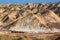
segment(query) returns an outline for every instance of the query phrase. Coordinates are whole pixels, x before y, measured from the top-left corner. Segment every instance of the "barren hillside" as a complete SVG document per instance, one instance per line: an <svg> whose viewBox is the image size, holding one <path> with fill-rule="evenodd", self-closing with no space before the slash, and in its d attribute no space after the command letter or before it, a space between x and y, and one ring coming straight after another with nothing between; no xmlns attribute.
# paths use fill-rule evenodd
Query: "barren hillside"
<svg viewBox="0 0 60 40"><path fill-rule="evenodd" d="M60 2L54 2L56 3L49 2L51 3L34 3L36 4L29 3L20 5L18 4L0 4L0 29L1 31L6 31L19 32L32 33L58 33L59 32L60 34ZM2 32L2 33L3 33L4 32Z"/></svg>

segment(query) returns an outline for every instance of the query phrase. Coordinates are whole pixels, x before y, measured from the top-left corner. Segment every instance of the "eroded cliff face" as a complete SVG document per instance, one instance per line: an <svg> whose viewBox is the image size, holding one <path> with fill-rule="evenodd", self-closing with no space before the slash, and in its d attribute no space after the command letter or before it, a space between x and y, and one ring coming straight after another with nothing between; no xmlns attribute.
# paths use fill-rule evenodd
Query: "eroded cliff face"
<svg viewBox="0 0 60 40"><path fill-rule="evenodd" d="M4 4L0 5L0 30L7 30L16 31L21 32L19 31L23 32L34 33L41 33L39 32L49 33L60 32L60 16L59 18L60 14L59 15L60 11L60 2L56 2L58 3L39 3L33 4L29 3L21 5L15 4L6 4L2 5Z"/></svg>

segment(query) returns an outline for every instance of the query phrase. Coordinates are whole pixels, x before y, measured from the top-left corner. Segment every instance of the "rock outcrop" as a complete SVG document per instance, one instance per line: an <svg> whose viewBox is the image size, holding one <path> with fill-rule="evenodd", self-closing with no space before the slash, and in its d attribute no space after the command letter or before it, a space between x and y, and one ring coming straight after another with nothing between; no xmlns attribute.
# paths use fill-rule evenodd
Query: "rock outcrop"
<svg viewBox="0 0 60 40"><path fill-rule="evenodd" d="M60 2L56 2L58 3L39 3L33 4L29 3L21 5L15 4L4 4L0 5L0 30L5 30L16 31L20 32L20 31L24 32L35 33L41 33L39 32L49 33L60 32L60 13L59 15L60 11Z"/></svg>

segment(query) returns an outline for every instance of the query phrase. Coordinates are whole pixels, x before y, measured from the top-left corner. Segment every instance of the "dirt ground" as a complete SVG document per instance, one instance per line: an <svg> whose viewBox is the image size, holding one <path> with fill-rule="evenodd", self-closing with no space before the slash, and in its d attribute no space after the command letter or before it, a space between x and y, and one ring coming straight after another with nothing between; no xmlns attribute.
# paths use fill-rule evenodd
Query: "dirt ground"
<svg viewBox="0 0 60 40"><path fill-rule="evenodd" d="M18 32L20 33L16 32L6 31L0 31L0 40L58 40L60 38L59 34L60 36L60 33L48 33L50 34L46 33L40 33L34 34L28 33Z"/></svg>

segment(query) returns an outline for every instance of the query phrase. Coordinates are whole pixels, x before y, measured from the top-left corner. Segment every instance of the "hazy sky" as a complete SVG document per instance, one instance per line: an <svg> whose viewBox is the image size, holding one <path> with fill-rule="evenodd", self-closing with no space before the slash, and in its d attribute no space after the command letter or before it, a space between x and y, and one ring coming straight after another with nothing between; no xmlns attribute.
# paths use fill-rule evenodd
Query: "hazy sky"
<svg viewBox="0 0 60 40"><path fill-rule="evenodd" d="M13 4L17 3L15 4L20 4L29 3L27 2L33 3L44 2L59 2L60 0L0 0L0 4L13 3L11 4L15 3Z"/></svg>

